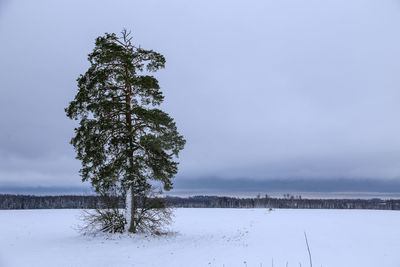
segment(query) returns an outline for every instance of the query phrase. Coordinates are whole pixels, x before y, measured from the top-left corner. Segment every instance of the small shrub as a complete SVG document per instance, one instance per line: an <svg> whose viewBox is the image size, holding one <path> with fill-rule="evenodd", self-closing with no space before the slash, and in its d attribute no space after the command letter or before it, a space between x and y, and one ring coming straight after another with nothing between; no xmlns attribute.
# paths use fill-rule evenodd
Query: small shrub
<svg viewBox="0 0 400 267"><path fill-rule="evenodd" d="M91 235L95 235L99 233L122 233L125 231L126 219L124 214L117 209L97 209L93 211L84 211L82 218L84 225L79 228L80 232L85 235L89 234Z"/></svg>

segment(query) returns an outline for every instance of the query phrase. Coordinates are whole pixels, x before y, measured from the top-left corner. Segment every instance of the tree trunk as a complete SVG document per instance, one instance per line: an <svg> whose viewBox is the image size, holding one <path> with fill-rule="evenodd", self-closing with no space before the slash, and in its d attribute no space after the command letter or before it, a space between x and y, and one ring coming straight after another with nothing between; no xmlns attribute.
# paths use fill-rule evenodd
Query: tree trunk
<svg viewBox="0 0 400 267"><path fill-rule="evenodd" d="M125 202L125 215L127 223L126 231L128 231L131 224L131 212L132 204L131 193L131 189L129 189L126 191Z"/></svg>
<svg viewBox="0 0 400 267"><path fill-rule="evenodd" d="M131 187L126 193L126 213L127 227L127 231L132 233L136 233L135 216L136 211L135 208L135 203L134 199L133 188Z"/></svg>
<svg viewBox="0 0 400 267"><path fill-rule="evenodd" d="M134 163L133 156L133 143L132 138L133 140L132 132L133 124L132 126L131 107L131 99L132 89L130 84L128 81L129 76L129 72L128 68L125 68L125 72L127 81L125 83L125 90L126 96L125 94L126 116L126 122L128 129L129 145L128 143L129 149L129 156L128 154L130 168L133 168ZM128 230L127 232L136 233L135 214L136 210L135 203L133 185L127 190L126 201L126 215ZM133 177L131 175L131 181L129 182L133 182Z"/></svg>

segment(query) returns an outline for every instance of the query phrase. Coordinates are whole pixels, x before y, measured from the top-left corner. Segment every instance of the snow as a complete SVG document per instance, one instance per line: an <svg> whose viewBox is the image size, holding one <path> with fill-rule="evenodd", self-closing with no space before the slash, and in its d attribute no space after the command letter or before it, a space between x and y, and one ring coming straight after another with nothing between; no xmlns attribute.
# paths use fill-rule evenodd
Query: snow
<svg viewBox="0 0 400 267"><path fill-rule="evenodd" d="M304 237L306 231L312 255L313 266L334 267L358 266L367 267L396 267L400 266L400 211L344 210L277 210L269 211L265 209L177 209L174 223L169 227L172 233L167 236L154 237L145 235L108 237L104 236L90 237L81 236L75 229L79 222L80 210L24 210L0 211L0 267L29 266L108 266L174 266L217 266L221 267L248 266L262 267L271 266L273 261L275 267L282 266L309 266L308 255Z"/></svg>

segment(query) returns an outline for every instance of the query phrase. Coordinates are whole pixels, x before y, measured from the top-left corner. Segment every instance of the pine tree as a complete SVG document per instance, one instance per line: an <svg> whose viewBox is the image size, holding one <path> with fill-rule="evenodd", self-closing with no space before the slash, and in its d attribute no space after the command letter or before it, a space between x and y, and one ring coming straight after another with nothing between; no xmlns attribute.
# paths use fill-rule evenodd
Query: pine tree
<svg viewBox="0 0 400 267"><path fill-rule="evenodd" d="M172 179L177 172L178 163L176 160L186 141L178 132L175 122L168 114L157 108L162 103L164 98L157 79L149 74L165 67L165 58L160 54L151 50L146 50L133 44L129 32L123 30L120 37L113 33L98 37L93 52L89 54L88 59L91 65L87 72L78 78L78 91L74 99L65 110L68 117L75 120L79 120L79 125L75 130L75 136L70 140L77 153L76 158L80 160L82 165L80 172L83 181L90 181L96 192L103 193L112 190L118 190L127 197L127 216L129 232L136 232L140 229L139 205L143 205L146 195L152 187L152 181L159 181L165 190L170 190L172 186Z"/></svg>

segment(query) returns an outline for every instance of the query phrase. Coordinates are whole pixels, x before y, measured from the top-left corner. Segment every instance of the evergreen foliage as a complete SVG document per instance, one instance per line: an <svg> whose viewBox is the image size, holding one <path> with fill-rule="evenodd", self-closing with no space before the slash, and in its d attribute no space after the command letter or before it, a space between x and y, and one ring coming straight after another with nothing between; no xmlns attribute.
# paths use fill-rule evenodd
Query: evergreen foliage
<svg viewBox="0 0 400 267"><path fill-rule="evenodd" d="M163 102L164 98L157 80L151 73L165 67L165 58L159 53L133 45L129 32L123 30L121 36L107 33L97 38L93 52L89 54L88 59L91 65L87 72L78 78L78 91L74 99L65 110L68 117L75 120L79 120L79 125L75 130L75 136L70 140L82 165L80 172L83 181L90 181L96 192L104 194L108 191L118 190L123 194L131 191L132 201L138 198L145 197L145 193L151 189L151 180L160 182L165 190L170 190L173 184L171 180L177 172L178 163L176 159L180 150L184 148L185 140L178 132L175 122L168 114L157 108ZM132 219L136 214L136 207L133 202ZM130 232L135 232L136 227L131 225Z"/></svg>

